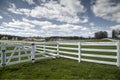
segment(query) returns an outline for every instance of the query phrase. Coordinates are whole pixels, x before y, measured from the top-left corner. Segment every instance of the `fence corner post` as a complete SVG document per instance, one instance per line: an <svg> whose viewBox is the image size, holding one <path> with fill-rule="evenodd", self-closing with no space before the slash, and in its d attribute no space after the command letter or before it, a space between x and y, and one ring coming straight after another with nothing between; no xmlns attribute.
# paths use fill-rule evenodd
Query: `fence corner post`
<svg viewBox="0 0 120 80"><path fill-rule="evenodd" d="M36 62L35 61L35 45L36 44L32 43L32 47L31 56L32 63Z"/></svg>
<svg viewBox="0 0 120 80"><path fill-rule="evenodd" d="M59 50L59 42L57 42L57 57L59 58L60 57Z"/></svg>
<svg viewBox="0 0 120 80"><path fill-rule="evenodd" d="M117 44L117 66L120 67L120 41L118 41Z"/></svg>
<svg viewBox="0 0 120 80"><path fill-rule="evenodd" d="M78 42L78 62L81 62L81 42Z"/></svg>
<svg viewBox="0 0 120 80"><path fill-rule="evenodd" d="M1 54L1 59L2 57L1 62L3 67L6 66L6 51L5 53L6 49L5 45L2 45L1 49L2 53Z"/></svg>

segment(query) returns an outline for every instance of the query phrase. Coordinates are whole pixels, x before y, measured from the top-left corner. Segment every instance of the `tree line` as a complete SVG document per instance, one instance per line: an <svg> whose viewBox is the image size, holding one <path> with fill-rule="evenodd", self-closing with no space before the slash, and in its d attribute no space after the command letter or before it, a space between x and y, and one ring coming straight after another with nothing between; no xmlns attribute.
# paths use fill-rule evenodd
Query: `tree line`
<svg viewBox="0 0 120 80"><path fill-rule="evenodd" d="M51 41L62 40L73 40L86 39L97 39L108 38L108 34L107 31L99 31L94 33L94 37L89 37L87 38L79 36L57 36L45 37L38 37L40 36L32 37L25 37L10 35L0 34L0 39L5 40L22 40L30 38L33 39L43 39L43 38L47 41ZM120 36L120 30L112 30L112 38L120 38L117 36Z"/></svg>
<svg viewBox="0 0 120 80"><path fill-rule="evenodd" d="M99 31L95 33L94 36L96 39L108 38L108 33L105 31ZM119 38L120 34L120 30L112 30L112 38L116 39Z"/></svg>

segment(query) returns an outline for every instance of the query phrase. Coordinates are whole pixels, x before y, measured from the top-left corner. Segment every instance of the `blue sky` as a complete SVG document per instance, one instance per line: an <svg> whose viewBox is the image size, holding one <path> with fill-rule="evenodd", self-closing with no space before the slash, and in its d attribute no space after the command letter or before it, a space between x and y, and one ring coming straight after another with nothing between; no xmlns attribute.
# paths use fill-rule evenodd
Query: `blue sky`
<svg viewBox="0 0 120 80"><path fill-rule="evenodd" d="M108 32L109 36L111 36L111 33L112 29L120 29L120 0L0 0L0 34L8 34L20 36L41 36L45 37L52 36L85 36L83 37L94 36L95 32L103 30Z"/></svg>

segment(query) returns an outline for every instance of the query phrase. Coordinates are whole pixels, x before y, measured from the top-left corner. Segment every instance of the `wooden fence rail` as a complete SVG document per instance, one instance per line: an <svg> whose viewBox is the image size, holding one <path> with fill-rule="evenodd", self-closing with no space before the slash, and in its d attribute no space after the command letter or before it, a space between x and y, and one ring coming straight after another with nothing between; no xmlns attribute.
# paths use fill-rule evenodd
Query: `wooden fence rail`
<svg viewBox="0 0 120 80"><path fill-rule="evenodd" d="M104 64L115 65L119 67L120 67L120 42L82 42L70 43L52 42L41 42L27 43L23 42L25 43L16 44L16 42L11 44L9 43L4 44L6 43L0 45L1 50L0 53L0 66L4 66L8 65L15 64L23 62L32 61L34 64L35 60L37 60L49 58L61 57L70 59L77 60L79 62L83 61L90 62L99 63Z"/></svg>

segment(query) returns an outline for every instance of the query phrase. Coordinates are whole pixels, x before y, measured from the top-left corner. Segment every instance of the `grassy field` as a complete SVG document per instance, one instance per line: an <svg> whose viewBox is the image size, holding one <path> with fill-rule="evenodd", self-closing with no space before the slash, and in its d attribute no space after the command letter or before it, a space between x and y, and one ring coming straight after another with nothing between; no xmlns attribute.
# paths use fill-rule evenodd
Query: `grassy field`
<svg viewBox="0 0 120 80"><path fill-rule="evenodd" d="M97 39L88 39L84 40L64 40L59 42L113 42L111 40L107 40Z"/></svg>
<svg viewBox="0 0 120 80"><path fill-rule="evenodd" d="M108 79L115 80L120 80L120 68L115 66L99 64L86 62L80 62L68 59L60 58L56 59L46 59L37 61L34 63L29 62L23 63L18 64L4 67L0 67L0 79L38 79L42 80L59 79L77 79L100 79L104 80ZM100 47L94 46L93 47L89 46L81 46L84 48L89 48L106 49L116 49L116 47L115 46L103 47L105 46ZM83 51L83 53L99 54L115 55L115 53L107 53L101 52ZM88 42L99 42L104 41L105 43L105 40L101 40L95 41L97 40L92 41L92 40ZM65 51L75 52L77 51L69 50L62 50ZM99 58L90 57L90 58L98 60L97 59ZM100 58L100 60L106 60L108 59ZM113 59L111 60L111 59L107 61L114 61ZM64 45L63 45L63 47L68 47ZM78 47L76 46L71 46L74 47ZM75 55L71 55L69 56L73 56Z"/></svg>
<svg viewBox="0 0 120 80"><path fill-rule="evenodd" d="M0 79L38 79L42 80L59 79L64 79L62 80L67 79L102 79L106 80L107 79L116 80L120 80L120 68L119 68L115 66L106 65L98 64L83 62L80 63L76 61L67 59L60 58L58 59L53 59L41 60L34 63L34 64L30 62L18 64L17 65L13 65L2 68L0 68Z"/></svg>

